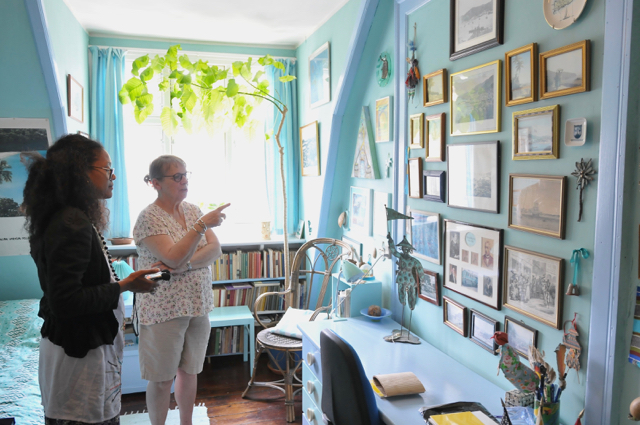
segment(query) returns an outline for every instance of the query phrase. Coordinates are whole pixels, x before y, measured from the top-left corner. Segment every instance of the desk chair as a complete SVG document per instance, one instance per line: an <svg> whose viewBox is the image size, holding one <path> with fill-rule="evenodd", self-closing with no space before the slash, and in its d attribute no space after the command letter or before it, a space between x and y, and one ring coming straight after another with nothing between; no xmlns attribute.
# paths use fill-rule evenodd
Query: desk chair
<svg viewBox="0 0 640 425"><path fill-rule="evenodd" d="M321 407L325 422L334 425L380 425L381 423L374 393L365 373L358 355L350 344L345 341L330 329L324 329L320 336L320 345L322 369L322 396Z"/></svg>
<svg viewBox="0 0 640 425"><path fill-rule="evenodd" d="M296 360L295 353L300 353L302 349L302 339L282 335L271 332L271 328L279 322L274 321L267 324L263 323L256 309L264 297L271 296L281 296L285 301L285 312L290 305L286 305L286 300L290 298L294 300L293 308L309 309L310 299L314 286L321 285L314 311L309 320L314 320L320 312L330 311L332 305L322 306L333 270L338 261L358 258L352 247L344 242L329 238L319 238L308 241L299 248L292 262L291 271L291 287L282 292L272 292L263 294L257 298L254 304L253 313L255 320L265 329L258 333L256 340L256 352L252 377L242 395L243 398L250 398L246 395L252 386L264 386L278 389L284 393L286 410L286 422L295 422L294 397L302 388L302 381L295 375L301 365L302 360ZM255 382L256 370L260 354L265 351L282 375L283 379L270 382ZM306 277L307 292L304 299L300 301L300 281L301 277ZM283 353L285 366L283 371L279 361L274 358L272 351Z"/></svg>

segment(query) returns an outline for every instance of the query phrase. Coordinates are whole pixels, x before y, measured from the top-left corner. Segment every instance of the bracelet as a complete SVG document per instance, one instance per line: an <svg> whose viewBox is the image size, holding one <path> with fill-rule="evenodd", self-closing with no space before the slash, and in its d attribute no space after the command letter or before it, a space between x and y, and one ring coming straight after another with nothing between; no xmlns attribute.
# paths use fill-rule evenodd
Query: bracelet
<svg viewBox="0 0 640 425"><path fill-rule="evenodd" d="M196 225L200 226L200 227L203 233L204 232L207 230L206 226L205 226L201 223L200 222L196 222L194 225L194 226Z"/></svg>
<svg viewBox="0 0 640 425"><path fill-rule="evenodd" d="M199 234L200 236L204 236L205 232L204 234L204 231L201 232L196 229L195 226L192 226L192 230L193 230Z"/></svg>
<svg viewBox="0 0 640 425"><path fill-rule="evenodd" d="M191 262L189 260L186 265L187 269L187 271L191 271L193 267L192 266Z"/></svg>
<svg viewBox="0 0 640 425"><path fill-rule="evenodd" d="M203 222L202 218L201 218L196 221L197 225L198 223L203 229L203 231L205 231L209 228L208 227L204 221Z"/></svg>

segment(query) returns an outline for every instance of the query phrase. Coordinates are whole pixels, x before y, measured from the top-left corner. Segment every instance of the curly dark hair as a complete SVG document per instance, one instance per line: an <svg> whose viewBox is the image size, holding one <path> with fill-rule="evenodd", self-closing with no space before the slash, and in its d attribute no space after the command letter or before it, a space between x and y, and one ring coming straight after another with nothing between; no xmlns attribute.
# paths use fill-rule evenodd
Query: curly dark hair
<svg viewBox="0 0 640 425"><path fill-rule="evenodd" d="M40 238L46 229L50 220L56 212L66 207L75 207L84 212L100 232L104 231L107 226L109 213L104 200L99 198L98 191L88 177L89 169L104 149L100 143L78 134L69 134L56 141L47 151L45 158L36 153L27 154L28 160L27 164L28 176L23 194L24 198L22 207L27 219L26 227L31 241Z"/></svg>

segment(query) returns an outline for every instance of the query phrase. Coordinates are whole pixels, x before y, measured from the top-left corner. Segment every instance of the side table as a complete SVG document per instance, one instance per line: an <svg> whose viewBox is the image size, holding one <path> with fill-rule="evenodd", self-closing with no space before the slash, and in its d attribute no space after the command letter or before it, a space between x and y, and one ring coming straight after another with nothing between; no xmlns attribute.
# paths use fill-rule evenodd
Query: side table
<svg viewBox="0 0 640 425"><path fill-rule="evenodd" d="M244 326L246 336L248 340L244 345L243 361L247 362L249 353L249 357L251 368L251 376L253 373L253 368L255 351L254 318L248 306L229 306L225 307L216 307L209 314L209 320L212 328L232 326L240 325Z"/></svg>

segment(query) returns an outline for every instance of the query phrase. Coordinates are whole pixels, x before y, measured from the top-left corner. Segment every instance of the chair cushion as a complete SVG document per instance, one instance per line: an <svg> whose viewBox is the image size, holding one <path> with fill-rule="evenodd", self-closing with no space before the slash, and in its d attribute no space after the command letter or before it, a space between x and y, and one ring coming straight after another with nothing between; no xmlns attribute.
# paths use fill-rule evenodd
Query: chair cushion
<svg viewBox="0 0 640 425"><path fill-rule="evenodd" d="M274 327L269 329L270 332L286 336L302 339L302 332L298 329L297 325L301 323L308 322L314 311L312 310L302 310L289 307L278 324Z"/></svg>

